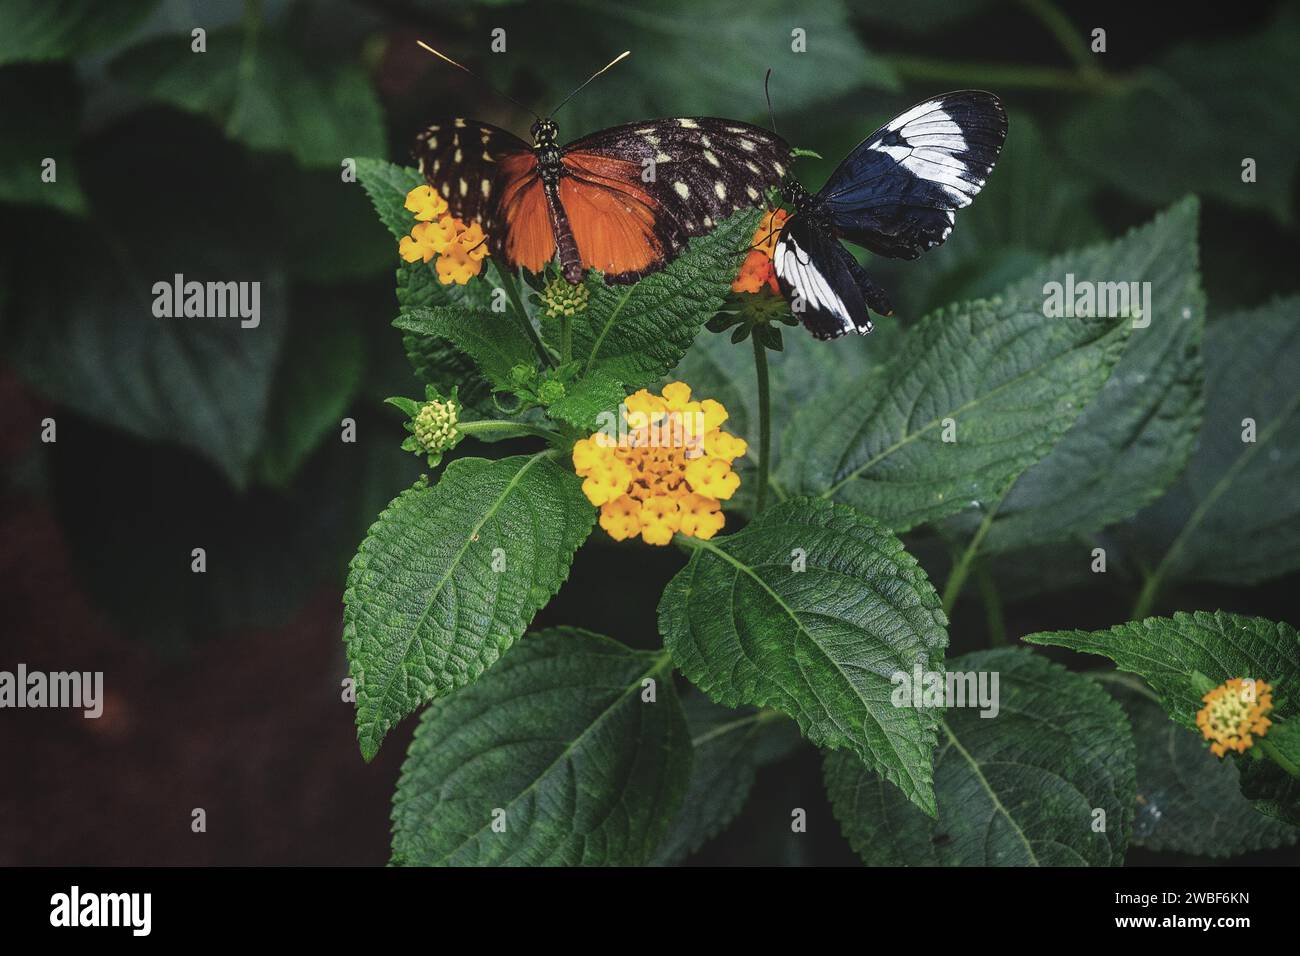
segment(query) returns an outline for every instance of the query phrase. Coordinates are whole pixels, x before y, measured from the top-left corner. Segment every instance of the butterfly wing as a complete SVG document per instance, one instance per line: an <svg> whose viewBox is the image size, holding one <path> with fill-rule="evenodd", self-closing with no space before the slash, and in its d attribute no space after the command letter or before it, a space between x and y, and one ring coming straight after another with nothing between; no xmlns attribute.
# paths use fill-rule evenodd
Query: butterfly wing
<svg viewBox="0 0 1300 956"><path fill-rule="evenodd" d="M779 184L789 165L791 147L778 137L758 127L736 121L713 118L675 118L612 127L575 141L565 149L563 160L568 175L561 180L560 192L584 267L601 269L609 282L627 283L666 266L684 249L687 239L704 234L741 207L763 205L766 189Z"/></svg>
<svg viewBox="0 0 1300 956"><path fill-rule="evenodd" d="M850 253L835 239L819 230L811 220L796 216L782 231L773 253L773 263L779 285L794 313L811 333L819 339L834 339L852 330L864 334L872 330L868 309L868 294L874 296L876 291ZM891 311L882 294L874 301L878 311L887 314Z"/></svg>
<svg viewBox="0 0 1300 956"><path fill-rule="evenodd" d="M467 223L477 222L487 235L491 254L505 257L510 263L538 271L554 254L554 243L538 176L536 158L528 144L510 132L475 120L456 118L437 121L417 135L413 155L426 182L447 200L451 213Z"/></svg>
<svg viewBox="0 0 1300 956"><path fill-rule="evenodd" d="M892 258L913 259L947 239L953 227L955 211L969 204L985 183L997 159L1007 131L1006 115L998 98L991 93L967 90L950 93L920 103L890 121L857 147L833 173L816 198L825 206L837 234L874 252Z"/></svg>

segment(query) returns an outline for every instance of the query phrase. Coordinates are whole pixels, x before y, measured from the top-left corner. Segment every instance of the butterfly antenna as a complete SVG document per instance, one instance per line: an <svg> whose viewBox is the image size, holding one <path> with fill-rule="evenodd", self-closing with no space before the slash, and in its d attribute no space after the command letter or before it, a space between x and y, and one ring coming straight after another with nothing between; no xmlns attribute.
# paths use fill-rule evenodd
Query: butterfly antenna
<svg viewBox="0 0 1300 956"><path fill-rule="evenodd" d="M422 48L453 67L462 71L482 84L502 98L519 108L533 115L535 119L540 119L537 113L495 87L466 67L419 39L416 43Z"/></svg>
<svg viewBox="0 0 1300 956"><path fill-rule="evenodd" d="M772 68L768 68L764 82L764 90L768 108L771 128L774 135L778 135L775 121L774 112L769 87L770 77L772 72Z"/></svg>
<svg viewBox="0 0 1300 956"><path fill-rule="evenodd" d="M595 73L563 99L559 105L552 110L550 116L552 117L571 99L598 77L610 69L619 62L629 56L631 52L630 50L625 50L609 63Z"/></svg>

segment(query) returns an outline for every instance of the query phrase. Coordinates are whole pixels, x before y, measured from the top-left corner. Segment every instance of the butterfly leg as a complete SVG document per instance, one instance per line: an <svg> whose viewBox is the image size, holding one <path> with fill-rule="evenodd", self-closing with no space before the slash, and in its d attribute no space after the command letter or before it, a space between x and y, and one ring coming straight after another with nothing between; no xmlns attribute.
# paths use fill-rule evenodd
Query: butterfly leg
<svg viewBox="0 0 1300 956"><path fill-rule="evenodd" d="M585 274L575 238L566 212L560 199L558 181L543 183L548 212L564 279L572 285L577 285L582 282Z"/></svg>

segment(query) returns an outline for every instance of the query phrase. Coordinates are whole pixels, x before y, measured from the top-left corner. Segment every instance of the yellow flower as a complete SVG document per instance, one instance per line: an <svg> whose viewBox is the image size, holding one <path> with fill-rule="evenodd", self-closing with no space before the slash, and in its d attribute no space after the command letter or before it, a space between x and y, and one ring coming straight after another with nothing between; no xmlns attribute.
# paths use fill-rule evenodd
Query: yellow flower
<svg viewBox="0 0 1300 956"><path fill-rule="evenodd" d="M663 399L669 411L683 411L690 399L691 393L690 386L680 382L674 382L665 385L662 391Z"/></svg>
<svg viewBox="0 0 1300 956"><path fill-rule="evenodd" d="M706 432L719 428L729 419L729 414L722 404L712 399L705 399L700 403L704 418L704 427Z"/></svg>
<svg viewBox="0 0 1300 956"><path fill-rule="evenodd" d="M691 401L690 386L676 381L665 386L660 396L643 389L625 399L617 437L600 431L575 443L573 450L574 471L584 479L583 492L593 504L601 508L600 524L616 541L638 536L648 544L665 546L677 532L702 539L712 538L726 523L719 500L732 497L741 481L731 467L731 461L745 452L746 442L718 428L729 417L724 406L713 400Z"/></svg>
<svg viewBox="0 0 1300 956"><path fill-rule="evenodd" d="M712 538L724 525L725 520L717 500L702 495L690 494L681 499L682 516L681 521L681 529L684 534L702 539Z"/></svg>
<svg viewBox="0 0 1300 956"><path fill-rule="evenodd" d="M456 238L456 220L451 217L446 217L435 222L419 223L412 229L412 236L416 241L428 246L436 253L440 255L446 252L452 245Z"/></svg>
<svg viewBox="0 0 1300 956"><path fill-rule="evenodd" d="M399 243L399 255L408 262L422 261L429 262L435 254L443 254L450 246L455 236L454 220L447 218L434 222L420 222L414 226L410 235L401 239Z"/></svg>
<svg viewBox="0 0 1300 956"><path fill-rule="evenodd" d="M477 222L467 227L459 220L454 218L443 222L451 221L455 229L455 238L440 255L435 267L441 284L467 284L469 279L479 274L483 267L483 259L487 254L486 238Z"/></svg>
<svg viewBox="0 0 1300 956"><path fill-rule="evenodd" d="M594 469L605 466L614 459L612 448L604 445L602 441L605 437L601 432L591 438L578 440L573 447L573 459L576 471L580 476L589 473Z"/></svg>
<svg viewBox="0 0 1300 956"><path fill-rule="evenodd" d="M1272 723L1266 716L1272 709L1271 687L1266 682L1247 679L1233 678L1205 694L1202 699L1205 705L1196 715L1196 722L1206 740L1212 741L1210 751L1221 759L1229 749L1241 753L1253 745L1253 734L1263 736Z"/></svg>
<svg viewBox="0 0 1300 956"><path fill-rule="evenodd" d="M707 456L725 461L729 463L745 454L748 446L745 440L724 432L719 429L714 429L704 435L703 443L704 451Z"/></svg>
<svg viewBox="0 0 1300 956"><path fill-rule="evenodd" d="M613 460L605 466L592 469L587 475L582 487L584 493L592 504L600 506L625 494L633 480L633 473L624 462Z"/></svg>
<svg viewBox="0 0 1300 956"><path fill-rule="evenodd" d="M674 534L681 526L681 517L677 500L669 494L652 496L642 504L640 517L643 540L652 545L667 545Z"/></svg>
<svg viewBox="0 0 1300 956"><path fill-rule="evenodd" d="M437 255L436 271L441 284L465 284L482 271L484 258L489 255L487 237L478 222L468 225L450 214L447 202L427 185L414 188L406 196L405 208L413 213L418 221L410 233L399 241L399 256L407 262L429 262Z"/></svg>
<svg viewBox="0 0 1300 956"><path fill-rule="evenodd" d="M660 420L666 410L666 405L663 399L650 393L647 389L642 388L625 399L624 405L628 412L644 414L647 422Z"/></svg>
<svg viewBox="0 0 1300 956"><path fill-rule="evenodd" d="M731 470L729 462L720 458L702 457L691 461L686 468L686 479L693 489L704 495L722 500L726 500L732 497L740 484L739 476Z"/></svg>
<svg viewBox="0 0 1300 956"><path fill-rule="evenodd" d="M423 222L433 221L448 211L448 202L428 185L422 185L416 187L408 192L405 199L405 209L413 213L416 219Z"/></svg>
<svg viewBox="0 0 1300 956"><path fill-rule="evenodd" d="M623 495L602 505L599 524L614 539L620 541L630 537L635 537L641 530L640 514L641 504L628 495Z"/></svg>
<svg viewBox="0 0 1300 956"><path fill-rule="evenodd" d="M487 237L478 223L472 223L463 229L456 237L456 243L465 249L465 253L471 260L480 261L488 254Z"/></svg>

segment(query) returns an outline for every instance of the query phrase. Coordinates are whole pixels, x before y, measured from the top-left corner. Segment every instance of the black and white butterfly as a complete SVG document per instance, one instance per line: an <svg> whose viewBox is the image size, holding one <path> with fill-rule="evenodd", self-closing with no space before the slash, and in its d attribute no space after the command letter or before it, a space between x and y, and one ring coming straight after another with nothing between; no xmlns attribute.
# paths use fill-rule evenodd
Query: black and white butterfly
<svg viewBox="0 0 1300 956"><path fill-rule="evenodd" d="M839 240L847 240L881 256L910 260L945 241L952 231L955 211L970 204L992 171L1007 133L1007 119L1000 100L991 93L967 90L948 93L925 101L900 114L855 148L815 195L789 177L782 185L782 196L795 208L775 247L773 263L780 289L814 337L831 340L853 330L863 334L871 331L870 311L887 317L893 311L887 297Z"/></svg>

